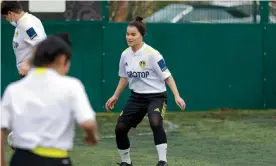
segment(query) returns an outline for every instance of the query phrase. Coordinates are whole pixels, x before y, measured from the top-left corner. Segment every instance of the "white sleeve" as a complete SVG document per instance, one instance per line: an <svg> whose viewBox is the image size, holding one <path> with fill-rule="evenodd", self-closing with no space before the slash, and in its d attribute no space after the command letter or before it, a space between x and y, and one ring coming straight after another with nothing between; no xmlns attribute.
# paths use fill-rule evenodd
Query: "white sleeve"
<svg viewBox="0 0 276 166"><path fill-rule="evenodd" d="M1 121L1 128L11 129L12 113L11 99L10 95L11 95L10 93L9 86L8 86L3 95L1 103L1 116L2 114Z"/></svg>
<svg viewBox="0 0 276 166"><path fill-rule="evenodd" d="M125 77L126 79L127 75L126 68L125 68L127 64L126 63L124 59L125 59L122 53L119 64L119 76L121 77Z"/></svg>
<svg viewBox="0 0 276 166"><path fill-rule="evenodd" d="M73 109L74 116L78 124L82 123L88 120L96 120L96 114L91 106L87 95L85 91L85 89L82 83L78 80L77 80L75 85L72 90L72 98L73 100L71 101Z"/></svg>
<svg viewBox="0 0 276 166"><path fill-rule="evenodd" d="M170 76L171 76L171 74L169 70L166 65L165 60L164 60L162 55L161 54L157 54L155 55L151 55L153 56L152 61L153 68L155 72L156 72L160 79L164 80Z"/></svg>
<svg viewBox="0 0 276 166"><path fill-rule="evenodd" d="M46 34L45 34L44 30L42 30L28 19L27 18L24 20L22 20L22 25L21 23L19 27L21 34L23 34L24 41L25 41L30 44L30 45L35 46L39 43L46 38Z"/></svg>

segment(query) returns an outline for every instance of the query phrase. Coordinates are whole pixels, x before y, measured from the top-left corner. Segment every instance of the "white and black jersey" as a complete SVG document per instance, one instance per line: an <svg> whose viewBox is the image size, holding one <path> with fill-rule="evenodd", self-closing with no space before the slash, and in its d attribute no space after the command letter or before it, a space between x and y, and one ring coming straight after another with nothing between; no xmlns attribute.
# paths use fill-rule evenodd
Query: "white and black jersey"
<svg viewBox="0 0 276 166"><path fill-rule="evenodd" d="M25 13L17 22L15 26L16 26L13 39L13 47L16 58L16 63L18 70L25 61L26 60L32 55L32 51L33 49L36 45L47 37L43 26L41 22L38 18L31 14L27 13Z"/></svg>
<svg viewBox="0 0 276 166"><path fill-rule="evenodd" d="M172 75L166 65L165 61L160 53L145 43L140 49L134 53L131 48L128 48L122 53L119 66L119 76L122 77L128 78L129 87L133 92L145 94L146 93L161 93L166 91L165 79Z"/></svg>

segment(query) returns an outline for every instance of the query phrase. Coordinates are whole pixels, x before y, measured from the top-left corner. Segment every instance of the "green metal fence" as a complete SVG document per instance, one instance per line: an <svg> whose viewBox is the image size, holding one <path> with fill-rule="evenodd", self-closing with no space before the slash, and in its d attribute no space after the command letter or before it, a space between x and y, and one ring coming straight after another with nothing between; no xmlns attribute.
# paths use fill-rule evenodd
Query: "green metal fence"
<svg viewBox="0 0 276 166"><path fill-rule="evenodd" d="M187 24L177 23L173 24L169 23L147 23L147 34L145 41L161 52L165 59L177 83L180 93L187 102L188 110L197 110L221 108L250 108L254 109L263 108L276 108L276 80L274 72L275 71L276 53L275 45L276 41L276 24L268 24L268 19L261 19L261 23L255 24ZM118 64L121 53L127 46L125 40L126 23L120 23L110 22L109 22L106 16L102 21L57 21L43 22L46 30L47 34L52 34L65 31L70 33L71 39L73 43L73 53L72 66L70 74L82 80L89 95L90 100L95 110L99 112L104 110L103 106L105 102L113 93L118 83ZM14 28L7 23L3 23L1 28L2 34L1 51L2 58L1 71L1 94L9 82L19 79L15 65L15 60L11 45ZM116 106L117 111L121 110L128 97L129 90L125 90ZM178 110L170 90L168 106L170 110ZM260 12L261 16L265 15L268 17L268 3L263 2ZM108 12L105 4L102 11Z"/></svg>

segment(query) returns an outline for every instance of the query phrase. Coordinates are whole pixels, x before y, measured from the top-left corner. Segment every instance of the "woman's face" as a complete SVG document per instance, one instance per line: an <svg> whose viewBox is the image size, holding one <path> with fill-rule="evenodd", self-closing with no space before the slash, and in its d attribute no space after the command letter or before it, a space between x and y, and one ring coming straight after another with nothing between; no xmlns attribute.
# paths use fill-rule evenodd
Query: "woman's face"
<svg viewBox="0 0 276 166"><path fill-rule="evenodd" d="M126 35L126 39L128 46L132 47L136 47L135 46L140 44L142 42L143 38L141 34L135 26L128 26L127 29Z"/></svg>

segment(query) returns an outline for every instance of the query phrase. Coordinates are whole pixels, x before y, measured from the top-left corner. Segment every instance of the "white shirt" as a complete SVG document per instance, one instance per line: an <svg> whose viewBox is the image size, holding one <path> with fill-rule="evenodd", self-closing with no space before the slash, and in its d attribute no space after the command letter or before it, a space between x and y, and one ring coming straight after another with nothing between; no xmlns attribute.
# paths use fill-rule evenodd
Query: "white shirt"
<svg viewBox="0 0 276 166"><path fill-rule="evenodd" d="M32 55L32 50L34 47L36 45L47 37L43 26L41 22L38 18L31 14L27 13L26 13L17 21L13 40L13 47L16 58L16 63L18 70L24 61Z"/></svg>
<svg viewBox="0 0 276 166"><path fill-rule="evenodd" d="M48 148L55 148L65 150L70 150L73 146L73 138L75 134L74 124L75 120L79 124L88 120L95 120L95 113L90 104L83 85L78 79L67 76L61 76L55 71L51 69L44 70L44 72L38 73L37 69L32 69L28 74L28 76L16 82L10 84L5 91L2 100L2 113L1 128L6 128L13 131L13 136L12 145L18 148L33 149L38 146Z"/></svg>
<svg viewBox="0 0 276 166"><path fill-rule="evenodd" d="M172 75L168 69L162 56L159 52L148 45L144 43L142 47L134 53L131 48L128 48L122 53L119 66L119 76L122 77L128 78L129 86L130 89L137 93L161 93L166 91L165 79Z"/></svg>

